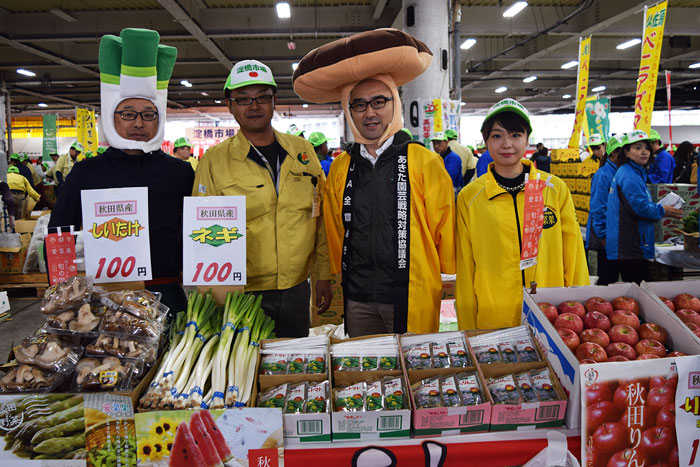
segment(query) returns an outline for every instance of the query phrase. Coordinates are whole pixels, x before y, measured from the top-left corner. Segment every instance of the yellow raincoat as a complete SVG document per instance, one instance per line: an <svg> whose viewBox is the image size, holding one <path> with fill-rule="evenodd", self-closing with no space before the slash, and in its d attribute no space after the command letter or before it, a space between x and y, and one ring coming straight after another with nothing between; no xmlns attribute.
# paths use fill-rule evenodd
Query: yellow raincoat
<svg viewBox="0 0 700 467"><path fill-rule="evenodd" d="M459 329L492 329L520 325L524 286L528 287L534 279L539 287L557 287L590 284L583 241L569 188L558 178L552 175L550 181L554 186L544 188L545 219L536 265L520 271L520 246L518 231L522 232L524 197L524 189L517 194L517 217L513 197L498 185L490 168L488 172L465 187L457 198L457 264L456 305ZM531 178L539 171L541 179L546 179L550 174L537 170L530 161L525 159L521 162L529 168Z"/></svg>
<svg viewBox="0 0 700 467"><path fill-rule="evenodd" d="M24 176L17 173L7 173L7 182L10 190L21 191L25 192L30 197L36 201L40 200L40 194L33 189L30 184L28 180Z"/></svg>
<svg viewBox="0 0 700 467"><path fill-rule="evenodd" d="M275 132L276 141L288 152L280 168L278 196L271 176L267 169L249 158L250 144L242 132L209 149L198 164L193 189L193 196L246 195L247 290L255 291L291 288L309 277L310 267L320 280L330 279L325 231L322 216L312 217L313 190L312 175L317 178L318 191L320 198L325 179L320 164L310 143L299 137Z"/></svg>
<svg viewBox="0 0 700 467"><path fill-rule="evenodd" d="M445 169L442 159L433 152L417 144L408 144L408 170L410 186L410 226L408 308L407 331L415 333L437 332L439 325L440 304L442 287L441 272L452 275L455 269L454 224L454 193L451 180ZM347 152L343 152L331 165L324 198L324 213L332 273L341 273L342 248L345 231L342 220L342 200L351 158Z"/></svg>

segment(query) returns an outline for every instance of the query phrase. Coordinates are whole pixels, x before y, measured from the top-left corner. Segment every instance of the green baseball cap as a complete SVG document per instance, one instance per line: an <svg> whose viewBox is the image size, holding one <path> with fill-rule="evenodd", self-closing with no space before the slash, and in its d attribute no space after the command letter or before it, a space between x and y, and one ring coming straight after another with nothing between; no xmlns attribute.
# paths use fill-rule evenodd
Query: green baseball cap
<svg viewBox="0 0 700 467"><path fill-rule="evenodd" d="M19 174L19 169L15 166L11 166L9 167L8 168L7 173L15 173Z"/></svg>
<svg viewBox="0 0 700 467"><path fill-rule="evenodd" d="M661 141L661 139L660 135L657 130L651 129L650 130L649 135L649 139L653 141Z"/></svg>
<svg viewBox="0 0 700 467"><path fill-rule="evenodd" d="M408 128L403 128L399 131L402 131L412 138L413 138L413 136L411 132Z"/></svg>
<svg viewBox="0 0 700 467"><path fill-rule="evenodd" d="M235 89L255 84L262 84L277 87L270 69L268 66L256 60L243 60L235 64L232 69L225 84L224 89Z"/></svg>
<svg viewBox="0 0 700 467"><path fill-rule="evenodd" d="M192 147L192 146L185 136L177 139L174 143L174 149L177 149L181 147Z"/></svg>
<svg viewBox="0 0 700 467"><path fill-rule="evenodd" d="M76 141L69 147L79 152L83 152L84 150L83 146L80 142Z"/></svg>
<svg viewBox="0 0 700 467"><path fill-rule="evenodd" d="M622 147L622 145L620 141L614 136L613 136L608 139L606 149L608 153L609 154L610 154L615 150L621 147Z"/></svg>
<svg viewBox="0 0 700 467"><path fill-rule="evenodd" d="M482 124L482 129L485 123L497 115L504 112L512 112L524 119L527 125L528 133L532 133L532 129L528 111L524 106L515 100L510 98L506 98L493 105L489 110Z"/></svg>
<svg viewBox="0 0 700 467"><path fill-rule="evenodd" d="M466 147L470 149L473 153L475 150L475 148L471 145L467 145Z"/></svg>
<svg viewBox="0 0 700 467"><path fill-rule="evenodd" d="M602 135L598 134L591 134L589 138L588 144L589 148L591 146L598 146L606 143Z"/></svg>
<svg viewBox="0 0 700 467"><path fill-rule="evenodd" d="M477 149L484 149L486 148L486 144L483 142L482 142L477 145Z"/></svg>
<svg viewBox="0 0 700 467"><path fill-rule="evenodd" d="M21 162L24 162L29 160L29 156L25 153L21 153L20 158L21 158Z"/></svg>
<svg viewBox="0 0 700 467"><path fill-rule="evenodd" d="M21 156L17 153L12 153L10 157L10 161L11 160L21 161Z"/></svg>
<svg viewBox="0 0 700 467"><path fill-rule="evenodd" d="M45 171L47 171L49 169L49 165L48 162L44 162L40 165L42 165L42 169Z"/></svg>
<svg viewBox="0 0 700 467"><path fill-rule="evenodd" d="M293 125L290 125L287 131L287 134L290 134L296 136L301 136L304 132L304 131L299 129L295 124L291 124Z"/></svg>
<svg viewBox="0 0 700 467"><path fill-rule="evenodd" d="M107 149L107 147L101 146L97 148L97 155L103 154Z"/></svg>
<svg viewBox="0 0 700 467"><path fill-rule="evenodd" d="M445 133L441 132L435 132L430 139L432 140L430 141L447 141L448 138L447 137Z"/></svg>
<svg viewBox="0 0 700 467"><path fill-rule="evenodd" d="M94 157L94 153L91 151L87 151L85 154L85 158L87 159L92 158Z"/></svg>
<svg viewBox="0 0 700 467"><path fill-rule="evenodd" d="M458 135L456 131L452 129L447 129L445 132L445 137L449 140L456 140L458 137Z"/></svg>
<svg viewBox="0 0 700 467"><path fill-rule="evenodd" d="M325 136L322 132L314 132L312 133L311 133L308 140L312 145L315 148L322 145L323 143L327 142L327 138Z"/></svg>
<svg viewBox="0 0 700 467"><path fill-rule="evenodd" d="M626 135L627 141L623 145L632 144L641 141L651 141L651 138L647 134L647 133L641 130L634 130Z"/></svg>

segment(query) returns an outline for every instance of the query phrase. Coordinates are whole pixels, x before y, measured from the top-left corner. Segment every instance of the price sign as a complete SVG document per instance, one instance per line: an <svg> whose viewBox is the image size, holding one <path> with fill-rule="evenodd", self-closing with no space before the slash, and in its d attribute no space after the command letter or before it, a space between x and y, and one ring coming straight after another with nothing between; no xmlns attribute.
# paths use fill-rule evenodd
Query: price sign
<svg viewBox="0 0 700 467"><path fill-rule="evenodd" d="M675 359L678 373L678 384L675 399L675 412L676 416L675 423L678 445L678 465L691 466L700 466L700 356L689 356Z"/></svg>
<svg viewBox="0 0 700 467"><path fill-rule="evenodd" d="M96 283L115 282L143 281L152 279L148 217L148 189L144 187L131 188L82 190L82 204L86 275L94 277Z"/></svg>
<svg viewBox="0 0 700 467"><path fill-rule="evenodd" d="M58 233L52 233L45 236L45 245L47 260L47 268L49 276L50 286L65 281L71 277L77 275L77 267L75 263L76 258L75 243L73 234L69 231Z"/></svg>
<svg viewBox="0 0 700 467"><path fill-rule="evenodd" d="M183 285L246 285L246 212L244 196L218 196L216 197L187 197L184 201L183 224Z"/></svg>

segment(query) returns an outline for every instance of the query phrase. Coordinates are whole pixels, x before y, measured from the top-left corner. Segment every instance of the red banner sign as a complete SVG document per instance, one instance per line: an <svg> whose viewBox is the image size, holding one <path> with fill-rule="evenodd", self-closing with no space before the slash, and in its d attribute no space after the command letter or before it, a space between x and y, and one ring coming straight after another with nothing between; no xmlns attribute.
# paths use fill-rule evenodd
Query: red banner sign
<svg viewBox="0 0 700 467"><path fill-rule="evenodd" d="M62 282L73 276L77 275L77 267L75 263L76 255L74 237L70 232L63 232L59 233L52 233L45 236L45 245L47 261L47 268L49 276L50 286Z"/></svg>

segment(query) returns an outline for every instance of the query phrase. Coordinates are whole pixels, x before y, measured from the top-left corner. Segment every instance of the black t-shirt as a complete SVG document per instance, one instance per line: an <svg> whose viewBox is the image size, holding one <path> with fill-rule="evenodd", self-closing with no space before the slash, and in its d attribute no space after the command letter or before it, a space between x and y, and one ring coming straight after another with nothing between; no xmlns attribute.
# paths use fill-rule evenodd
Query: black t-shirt
<svg viewBox="0 0 700 467"><path fill-rule="evenodd" d="M517 176L513 178L507 178L500 175L496 172L495 168L492 168L492 172L494 176L496 181L500 186L508 188L514 188L524 184L525 178L526 173L529 173L529 170L527 166L524 166L523 171ZM518 192L522 190L524 186L519 189L512 191L508 191L513 197L517 196Z"/></svg>
<svg viewBox="0 0 700 467"><path fill-rule="evenodd" d="M269 163L273 173L273 181L276 185L277 181L276 179L278 174L278 163L281 167L281 164L286 153L286 152L276 140L272 144L264 146L256 146L256 147Z"/></svg>

